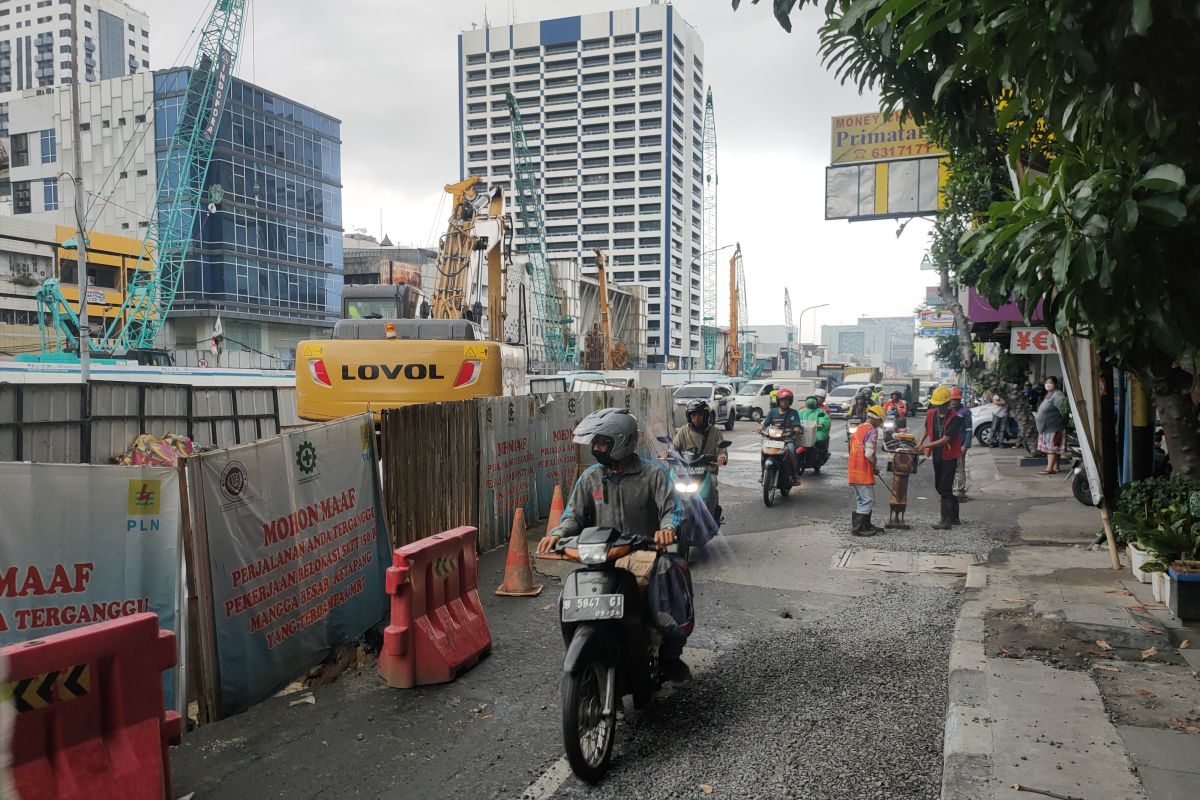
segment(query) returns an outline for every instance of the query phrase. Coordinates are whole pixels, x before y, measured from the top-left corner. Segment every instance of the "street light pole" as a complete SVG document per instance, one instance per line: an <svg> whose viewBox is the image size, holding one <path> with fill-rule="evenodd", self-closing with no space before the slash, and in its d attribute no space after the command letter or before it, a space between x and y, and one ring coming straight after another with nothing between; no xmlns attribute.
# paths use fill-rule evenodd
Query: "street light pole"
<svg viewBox="0 0 1200 800"><path fill-rule="evenodd" d="M79 308L77 330L81 380L86 394L90 376L90 338L87 289L88 285L87 264L87 244L85 228L85 212L83 198L82 161L80 126L80 86L79 51L80 47L78 19L79 15L79 0L71 0L72 124L74 165L73 169L74 203L76 222L77 269Z"/></svg>
<svg viewBox="0 0 1200 800"><path fill-rule="evenodd" d="M799 314L797 326L798 332L801 340L799 343L803 352L803 343L802 324L803 316L805 312L823 307L827 307L829 303L822 303L824 304L815 305L802 309ZM803 363L803 354L800 359Z"/></svg>

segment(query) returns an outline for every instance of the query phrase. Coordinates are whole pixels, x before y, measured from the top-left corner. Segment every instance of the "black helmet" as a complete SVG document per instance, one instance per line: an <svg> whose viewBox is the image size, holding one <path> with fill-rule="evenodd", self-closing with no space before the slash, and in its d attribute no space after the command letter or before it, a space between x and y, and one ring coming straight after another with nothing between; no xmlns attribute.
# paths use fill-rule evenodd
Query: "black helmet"
<svg viewBox="0 0 1200 800"><path fill-rule="evenodd" d="M703 399L694 399L689 402L686 407L686 415L690 425L692 414L701 413L705 416L700 427L707 427L711 411L707 401Z"/></svg>
<svg viewBox="0 0 1200 800"><path fill-rule="evenodd" d="M895 390L891 392L890 396L895 399L899 399L902 395L902 392L898 390Z"/></svg>

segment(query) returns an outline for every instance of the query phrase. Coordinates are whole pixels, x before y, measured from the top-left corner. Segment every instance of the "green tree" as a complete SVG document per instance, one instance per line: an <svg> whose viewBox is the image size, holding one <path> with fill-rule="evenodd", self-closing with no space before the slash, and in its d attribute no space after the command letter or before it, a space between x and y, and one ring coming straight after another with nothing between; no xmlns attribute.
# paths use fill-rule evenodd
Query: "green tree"
<svg viewBox="0 0 1200 800"><path fill-rule="evenodd" d="M1030 314L1043 299L1047 322L1057 333L1088 336L1116 364L1139 375L1150 388L1168 432L1172 460L1184 475L1200 477L1200 409L1193 398L1198 382L1197 348L1200 343L1200 281L1195 260L1200 248L1200 70L1195 69L1195 47L1200 38L1200 7L1192 0L1133 0L1123 3L1074 0L828 0L820 40L825 61L841 80L879 89L886 110L899 109L931 127L954 160L972 152L990 165L1002 164L1009 181L993 183L990 202L975 209L975 219L958 241L957 279L971 282L995 303L1012 296ZM774 0L775 16L787 30L796 0Z"/></svg>

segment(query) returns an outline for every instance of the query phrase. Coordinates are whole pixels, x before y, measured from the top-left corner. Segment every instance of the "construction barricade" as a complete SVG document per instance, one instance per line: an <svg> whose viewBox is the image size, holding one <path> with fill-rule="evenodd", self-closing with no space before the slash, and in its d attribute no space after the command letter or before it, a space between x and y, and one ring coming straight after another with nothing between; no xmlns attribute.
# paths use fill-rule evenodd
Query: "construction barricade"
<svg viewBox="0 0 1200 800"><path fill-rule="evenodd" d="M379 673L392 688L404 688L452 681L490 652L491 638L477 588L476 528L461 527L403 546L393 552L393 566L386 571L386 590L390 597L390 616L378 662Z"/></svg>
<svg viewBox="0 0 1200 800"><path fill-rule="evenodd" d="M167 746L180 743L181 716L164 708L162 672L176 664L175 634L160 630L156 614L141 613L5 647L2 652L9 669L0 696L15 707L15 725L12 734L12 775L18 798L54 800L159 800L172 797Z"/></svg>

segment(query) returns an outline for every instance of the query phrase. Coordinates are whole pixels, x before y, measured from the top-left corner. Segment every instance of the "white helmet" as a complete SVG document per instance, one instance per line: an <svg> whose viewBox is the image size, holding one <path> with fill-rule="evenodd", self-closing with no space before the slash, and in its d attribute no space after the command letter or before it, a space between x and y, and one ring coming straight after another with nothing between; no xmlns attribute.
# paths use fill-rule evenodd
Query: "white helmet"
<svg viewBox="0 0 1200 800"><path fill-rule="evenodd" d="M827 391L823 388L817 388L813 394L813 396L817 397L819 401L824 401L827 396Z"/></svg>

